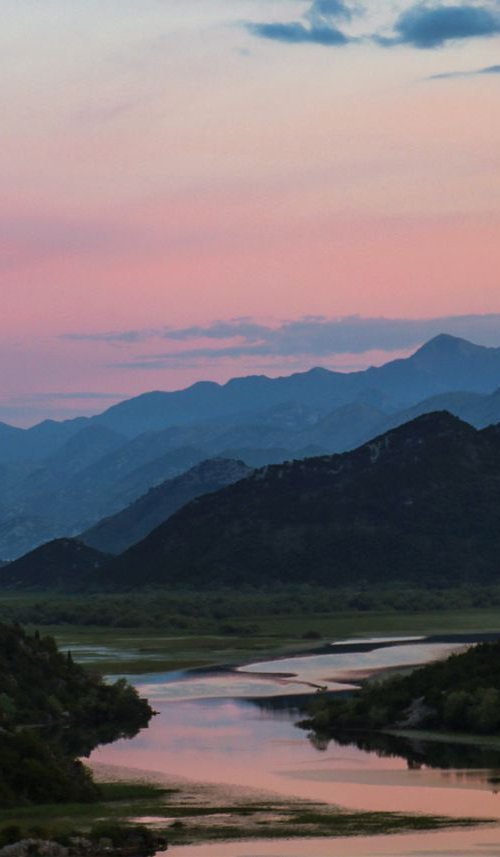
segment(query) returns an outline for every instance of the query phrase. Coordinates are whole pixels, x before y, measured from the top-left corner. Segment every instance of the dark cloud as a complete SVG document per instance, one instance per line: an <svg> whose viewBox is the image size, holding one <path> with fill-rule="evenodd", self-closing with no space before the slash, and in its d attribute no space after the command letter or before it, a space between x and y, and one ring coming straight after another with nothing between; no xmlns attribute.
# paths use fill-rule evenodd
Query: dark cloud
<svg viewBox="0 0 500 857"><path fill-rule="evenodd" d="M293 44L308 43L326 46L343 46L354 40L337 27L335 22L339 20L349 21L352 16L351 9L341 0L314 0L302 21L295 21L287 23L255 23L247 25L247 29L254 35L258 37Z"/></svg>
<svg viewBox="0 0 500 857"><path fill-rule="evenodd" d="M249 319L238 319L215 322L209 325L162 331L163 339L179 342L192 343L192 347L139 355L128 362L114 364L117 368L157 369L176 366L185 366L187 362L247 358L287 358L327 359L346 354L365 354L373 350L390 352L411 349L438 334L444 332L488 345L500 345L500 314L440 317L431 319L399 319L348 317L333 320L322 316L305 317L294 321L287 321L276 327L260 324ZM202 339L214 340L214 345L199 344Z"/></svg>
<svg viewBox="0 0 500 857"><path fill-rule="evenodd" d="M500 33L500 11L497 5L458 4L448 5L436 2L432 3L423 1L414 4L400 14L393 24L392 35L371 34L364 37L383 47L406 45L422 49L438 48L452 41L492 36ZM314 0L300 21L246 24L247 29L258 37L292 44L309 43L330 46L341 46L360 40L339 29L338 21L350 22L353 16L353 7L340 0ZM355 8L356 12L363 10L363 6Z"/></svg>
<svg viewBox="0 0 500 857"><path fill-rule="evenodd" d="M261 38L294 44L309 43L327 46L344 46L352 40L340 30L334 27L308 27L299 22L286 23L249 24L248 28L251 33Z"/></svg>
<svg viewBox="0 0 500 857"><path fill-rule="evenodd" d="M446 72L433 75L427 78L429 80L438 80L458 78L500 74L500 65L494 65L478 69L463 71Z"/></svg>
<svg viewBox="0 0 500 857"><path fill-rule="evenodd" d="M391 37L374 37L379 44L387 47L404 44L423 49L430 49L440 47L451 41L479 37L487 37L500 33L500 13L486 6L466 5L430 5L426 3L417 3L399 16L393 27L395 35Z"/></svg>

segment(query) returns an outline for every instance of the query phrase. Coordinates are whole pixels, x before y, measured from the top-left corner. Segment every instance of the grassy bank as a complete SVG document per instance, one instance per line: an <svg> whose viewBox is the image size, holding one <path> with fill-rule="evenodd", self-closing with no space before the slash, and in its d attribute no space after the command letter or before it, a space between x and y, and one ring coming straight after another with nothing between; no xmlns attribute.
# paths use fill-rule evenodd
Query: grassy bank
<svg viewBox="0 0 500 857"><path fill-rule="evenodd" d="M402 614L389 611L363 613L355 612L338 612L325 615L298 615L276 616L256 615L252 618L254 629L250 634L247 629L248 621L234 616L231 623L231 633L219 634L164 633L161 629L141 628L126 629L63 624L43 626L43 630L53 635L62 647L78 646L75 656L91 667L110 673L139 674L143 672L180 669L221 664L231 665L254 659L311 651L325 642L354 637L500 632L500 609L470 609L445 612L437 611L416 612Z"/></svg>
<svg viewBox="0 0 500 857"><path fill-rule="evenodd" d="M140 782L110 782L101 784L102 800L94 804L79 804L32 806L0 811L0 841L15 829L20 837L31 836L58 839L71 835L104 834L120 825L148 823L172 845L241 839L375 835L420 830L437 830L450 827L462 827L485 823L483 819L454 819L445 817L384 812L348 812L325 804L290 799L285 801L247 791L231 789L229 793L220 788L193 784L168 788L159 784Z"/></svg>

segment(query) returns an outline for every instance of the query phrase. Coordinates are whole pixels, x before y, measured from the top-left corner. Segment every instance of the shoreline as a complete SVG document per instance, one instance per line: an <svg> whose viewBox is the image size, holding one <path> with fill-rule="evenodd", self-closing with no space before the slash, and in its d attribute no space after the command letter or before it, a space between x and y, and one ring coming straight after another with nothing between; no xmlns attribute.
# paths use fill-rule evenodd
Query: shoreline
<svg viewBox="0 0 500 857"><path fill-rule="evenodd" d="M420 813L412 813L350 810L344 807L313 800L285 796L269 790L248 787L210 783L148 770L94 763L92 769L97 782L145 783L168 789L168 799L159 801L155 814L147 817L136 816L127 820L145 824L168 838L169 845L179 847L190 845L208 845L215 842L230 842L262 840L269 842L279 839L326 839L376 837L416 832L479 829L492 826L500 828L500 818L453 817Z"/></svg>

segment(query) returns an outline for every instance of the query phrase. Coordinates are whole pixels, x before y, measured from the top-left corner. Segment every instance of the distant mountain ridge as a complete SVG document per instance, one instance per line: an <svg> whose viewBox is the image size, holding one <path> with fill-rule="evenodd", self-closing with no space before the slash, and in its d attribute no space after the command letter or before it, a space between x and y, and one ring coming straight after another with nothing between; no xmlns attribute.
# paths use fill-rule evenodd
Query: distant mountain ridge
<svg viewBox="0 0 500 857"><path fill-rule="evenodd" d="M446 334L440 334L421 347L412 356L362 371L345 373L319 368L275 379L259 376L233 379L221 386L212 382L200 382L184 390L170 393L154 392L115 405L92 420L120 432L131 434L159 429L168 425L183 425L204 420L246 415L292 401L307 405L324 407L327 402L332 403L328 409L355 401L377 405L380 400L389 397L393 408L401 409L431 395L457 390L486 393L500 387L500 349L480 346Z"/></svg>
<svg viewBox="0 0 500 857"><path fill-rule="evenodd" d="M28 448L23 457L34 448L34 438L50 436L55 433L67 439L87 424L98 424L130 437L168 427L246 416L292 401L312 407L317 406L331 410L336 406L360 401L377 406L383 401L395 410L404 408L432 395L453 391L489 393L500 387L500 349L478 345L448 334L439 334L421 347L411 357L391 361L380 367L345 373L317 367L307 371L277 378L254 376L235 378L224 384L202 381L182 390L171 392L156 391L145 393L112 406L97 416L56 423L49 420L25 431L0 423L0 440L8 435L19 445L24 436ZM45 449L51 445L46 441Z"/></svg>
<svg viewBox="0 0 500 857"><path fill-rule="evenodd" d="M174 393L147 393L114 406L98 416L57 423L49 420L26 431L0 424L0 557L12 560L51 538L74 536L97 525L101 519L118 513L160 483L176 477L205 460L216 457L240 459L252 467L349 450L423 413L446 409L478 428L500 421L500 349L474 345L455 337L440 334L410 357L361 372L339 373L320 368L282 378L251 377L235 379L223 385L204 382Z"/></svg>

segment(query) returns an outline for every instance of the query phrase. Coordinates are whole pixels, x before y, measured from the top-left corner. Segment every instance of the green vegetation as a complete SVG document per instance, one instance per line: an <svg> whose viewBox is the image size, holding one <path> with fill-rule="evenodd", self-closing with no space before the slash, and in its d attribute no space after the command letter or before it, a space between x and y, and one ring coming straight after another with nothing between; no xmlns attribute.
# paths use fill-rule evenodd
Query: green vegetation
<svg viewBox="0 0 500 857"><path fill-rule="evenodd" d="M483 590L467 589L444 592L411 591L379 594L379 602L395 596L389 608L376 610L343 610L340 602L349 593L305 587L287 587L262 593L249 589L240 593L224 590L209 593L167 592L103 595L92 597L3 593L0 604L0 619L16 620L53 635L63 647L78 646L75 658L84 661L88 668L110 674L129 674L216 664L235 664L250 659L317 650L322 642L351 637L500 631L500 609L493 606L500 596L500 589ZM413 610L420 597L424 605L418 613ZM458 609L473 602L478 606Z"/></svg>
<svg viewBox="0 0 500 857"><path fill-rule="evenodd" d="M130 594L113 594L75 595L51 593L24 593L2 592L0 599L0 621L39 626L62 626L67 625L123 629L144 628L175 635L192 634L214 634L226 636L254 636L273 632L277 626L281 634L288 625L296 634L300 623L303 633L325 629L331 634L331 619L352 630L367 623L371 628L377 621L377 614L381 614L379 630L387 632L394 625L400 630L413 624L415 615L472 611L476 614L496 609L496 628L500 619L500 586L462 586L442 589L403 587L397 589L386 587L332 588L290 584L263 589L246 586L237 589L227 587L200 592L193 589L161 589ZM478 618L476 628L483 628L484 620ZM439 623L434 623L431 630L439 631ZM444 616L438 622L448 622Z"/></svg>
<svg viewBox="0 0 500 857"><path fill-rule="evenodd" d="M446 817L396 813L356 812L344 811L324 804L298 800L257 800L252 793L237 794L231 798L215 789L208 794L202 790L168 789L149 783L105 783L100 786L99 802L66 804L63 809L57 804L0 810L0 845L30 836L65 843L75 836L84 836L94 841L104 837L112 839L115 844L125 841L141 819L154 819L154 835L167 840L169 845L234 839L371 835L417 830L434 830L454 826L467 826L484 822L474 818L454 819ZM143 846L147 845L148 827L142 823ZM144 847L139 853L148 852Z"/></svg>
<svg viewBox="0 0 500 857"><path fill-rule="evenodd" d="M329 701L321 699L315 705L312 718L302 724L320 735L327 735L348 730L407 728L454 731L478 734L500 734L500 642L478 645L461 654L456 654L445 660L418 669L406 675L375 683L370 683L348 699Z"/></svg>
<svg viewBox="0 0 500 857"><path fill-rule="evenodd" d="M19 626L0 625L0 806L38 803L97 800L99 794L88 771L76 757L89 754L98 744L109 742L125 736L131 737L149 722L153 712L147 702L139 698L136 691L123 680L108 685L98 676L89 674L69 656L62 656L52 638L26 634Z"/></svg>

